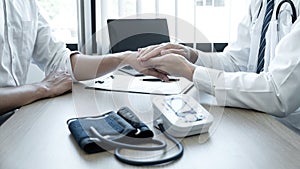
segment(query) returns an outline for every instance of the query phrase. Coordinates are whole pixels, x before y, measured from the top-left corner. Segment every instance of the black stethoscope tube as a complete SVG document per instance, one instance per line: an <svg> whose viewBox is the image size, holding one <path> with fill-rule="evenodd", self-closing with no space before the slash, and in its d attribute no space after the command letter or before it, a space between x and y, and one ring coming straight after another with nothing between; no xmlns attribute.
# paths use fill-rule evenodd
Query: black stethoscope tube
<svg viewBox="0 0 300 169"><path fill-rule="evenodd" d="M173 137L166 133L164 128L162 124L159 124L158 126L162 133L177 146L178 149L178 153L174 154L174 155L167 158L162 159L158 160L148 161L139 161L131 160L127 158L126 158L120 154L120 148L117 148L115 151L115 156L118 160L122 162L130 165L141 166L147 166L160 165L168 163L179 159L183 156L184 148L182 144Z"/></svg>
<svg viewBox="0 0 300 169"><path fill-rule="evenodd" d="M276 12L276 20L280 19L279 18L279 15L281 7L284 3L288 3L290 6L292 10L292 16L291 14L292 18L292 23L294 23L297 19L297 15L295 6L293 2L291 1L293 0L285 0L281 1L278 5Z"/></svg>
<svg viewBox="0 0 300 169"><path fill-rule="evenodd" d="M182 144L173 137L166 133L164 128L162 124L159 124L158 126L162 133L177 146L179 152L170 157L158 160L148 161L139 161L133 160L126 158L120 153L121 149L128 149L142 151L151 151L162 150L166 148L166 143L162 141L153 139L148 142L144 142L146 143L150 143L158 145L149 147L145 146L139 146L121 143L110 140L107 139L98 133L96 129L92 127L90 128L92 132L99 140L98 144L101 144L101 142L105 142L107 144L117 147L114 154L116 158L117 159L122 162L130 165L141 166L159 165L164 164L180 159L183 155L184 149Z"/></svg>
<svg viewBox="0 0 300 169"><path fill-rule="evenodd" d="M99 141L94 140L97 144L101 144L102 142L110 145L114 147L118 147L121 148L137 150L142 151L152 151L164 149L166 148L166 143L162 141L153 139L143 140L143 143L151 143L156 145L158 146L145 147L147 146L140 146L131 144L127 144L110 140L104 137L100 134L98 132L94 127L92 127L90 128L92 132L99 140Z"/></svg>
<svg viewBox="0 0 300 169"><path fill-rule="evenodd" d="M280 10L282 6L284 3L288 3L290 6L292 10L292 14L291 15L292 19L292 23L294 23L297 19L297 15L296 8L292 0L284 0L280 2L277 7L276 12L276 20L280 19L279 18ZM262 7L263 7L263 1L261 1L261 3L260 7L258 11L259 11L257 15L257 17L260 15Z"/></svg>

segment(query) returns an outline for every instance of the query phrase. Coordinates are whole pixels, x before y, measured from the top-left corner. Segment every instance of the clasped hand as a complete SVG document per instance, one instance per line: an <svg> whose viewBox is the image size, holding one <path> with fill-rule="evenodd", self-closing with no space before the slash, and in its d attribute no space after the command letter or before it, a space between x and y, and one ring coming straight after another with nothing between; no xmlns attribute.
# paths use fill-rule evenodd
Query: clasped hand
<svg viewBox="0 0 300 169"><path fill-rule="evenodd" d="M139 49L138 54L138 61L142 67L147 68L146 70L152 69L164 75L158 77L165 81L168 81L168 75L184 77L192 81L193 76L196 66L188 60L194 59L195 55L196 55L195 51L190 48L181 45L166 43L167 44L155 45L144 48ZM147 75L148 72L141 72Z"/></svg>

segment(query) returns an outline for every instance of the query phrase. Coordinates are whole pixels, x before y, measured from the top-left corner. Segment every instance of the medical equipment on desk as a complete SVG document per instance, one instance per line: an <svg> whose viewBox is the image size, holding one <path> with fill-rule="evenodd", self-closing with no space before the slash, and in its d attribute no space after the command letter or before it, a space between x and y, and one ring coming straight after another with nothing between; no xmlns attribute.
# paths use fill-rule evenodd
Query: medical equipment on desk
<svg viewBox="0 0 300 169"><path fill-rule="evenodd" d="M184 137L188 136L207 132L213 121L213 116L203 107L195 100L193 98L186 95L178 95L176 96L157 97L153 100L154 116L154 121L156 124L163 123L167 133L173 136L178 137Z"/></svg>
<svg viewBox="0 0 300 169"><path fill-rule="evenodd" d="M150 151L165 150L167 145L165 142L153 138L154 134L147 125L142 122L127 106L119 109L117 113L113 111L103 114L99 116L89 117L72 118L67 121L71 133L78 144L85 152L90 153L102 152L115 149L114 156L120 161L129 165L144 166L163 164L173 162L179 159L183 156L184 148L182 144L173 137L171 135L179 137L184 137L208 131L208 127L211 125L213 118L203 107L190 97L186 96L168 96L164 97L157 97L152 101L155 108L155 116L154 123L159 130L171 141L175 144L178 149L178 152L163 159L142 161L130 159L121 154L121 149L128 149L142 151ZM135 145L138 144L144 144L147 143L154 144L151 146ZM172 125L176 126L170 132L169 130ZM165 105L169 109L160 106Z"/></svg>
<svg viewBox="0 0 300 169"><path fill-rule="evenodd" d="M130 165L143 166L155 165L169 163L179 159L183 156L184 149L182 144L174 138L166 133L162 124L158 125L161 132L178 147L178 152L165 158L154 160L149 160L145 161L130 159L126 156L122 155L121 150L126 149L141 151L152 151L163 150L164 155L167 144L163 141L153 138L154 134L147 125L140 120L128 107L123 107L116 112L112 111L99 116L75 118L69 119L67 122L69 129L73 137L81 148L88 154L107 151L115 149L114 154L117 160ZM144 146L140 144L153 144L149 146Z"/></svg>

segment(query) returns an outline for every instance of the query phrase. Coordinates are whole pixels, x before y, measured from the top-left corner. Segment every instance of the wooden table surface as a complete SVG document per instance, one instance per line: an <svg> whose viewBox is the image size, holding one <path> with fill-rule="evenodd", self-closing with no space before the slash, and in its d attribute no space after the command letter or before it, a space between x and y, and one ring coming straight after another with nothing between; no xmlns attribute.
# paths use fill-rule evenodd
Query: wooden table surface
<svg viewBox="0 0 300 169"><path fill-rule="evenodd" d="M97 169L103 168L108 169L131 168L138 168L133 166L120 163L116 160L111 152L107 152L90 155L84 153L78 146L70 134L66 122L69 118L92 115L98 115L112 110L116 110L123 106L128 106L137 113L142 120L152 127L152 110L151 101L155 96L149 95L120 93L114 92L107 92L85 89L83 84L74 84L72 93L51 99L42 100L23 107L17 112L5 123L0 128L0 169L64 169L68 168L77 169ZM184 156L179 161L167 165L142 168L163 168L194 169L198 168L209 169L300 169L300 136L295 133L286 127L269 115L248 110L233 108L228 108L206 105L207 110L214 116L214 122L208 133L189 137L181 140L185 148ZM199 100L206 100L194 89L188 93ZM139 153L139 157L151 158L159 154ZM175 150L174 145L169 144L168 149L170 153ZM156 132L156 137L164 138L159 131L152 129Z"/></svg>

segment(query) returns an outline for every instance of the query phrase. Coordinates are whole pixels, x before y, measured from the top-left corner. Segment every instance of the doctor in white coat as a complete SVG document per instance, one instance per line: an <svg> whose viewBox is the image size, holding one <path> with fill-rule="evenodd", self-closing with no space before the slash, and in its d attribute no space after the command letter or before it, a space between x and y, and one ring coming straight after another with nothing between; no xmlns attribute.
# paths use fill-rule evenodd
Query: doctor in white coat
<svg viewBox="0 0 300 169"><path fill-rule="evenodd" d="M191 80L198 89L205 91L216 96L217 100L224 103L226 106L230 106L253 109L277 116L290 118L292 125L300 130L300 113L295 112L300 106L300 19L295 19L299 14L300 0L292 0L295 9L294 13L290 4L285 1L279 10L278 4L283 0L275 0L274 8L271 20L265 37L266 41L263 71L257 73L258 54L260 45L260 41L264 18L266 12L267 0L252 0L250 5L248 14L238 26L238 35L236 41L228 45L222 53L206 53L180 45L172 44L164 44L140 49L140 55L139 59L144 66L152 67L172 75L185 77ZM294 14L294 19L290 14ZM291 22L293 18L296 22Z"/></svg>

